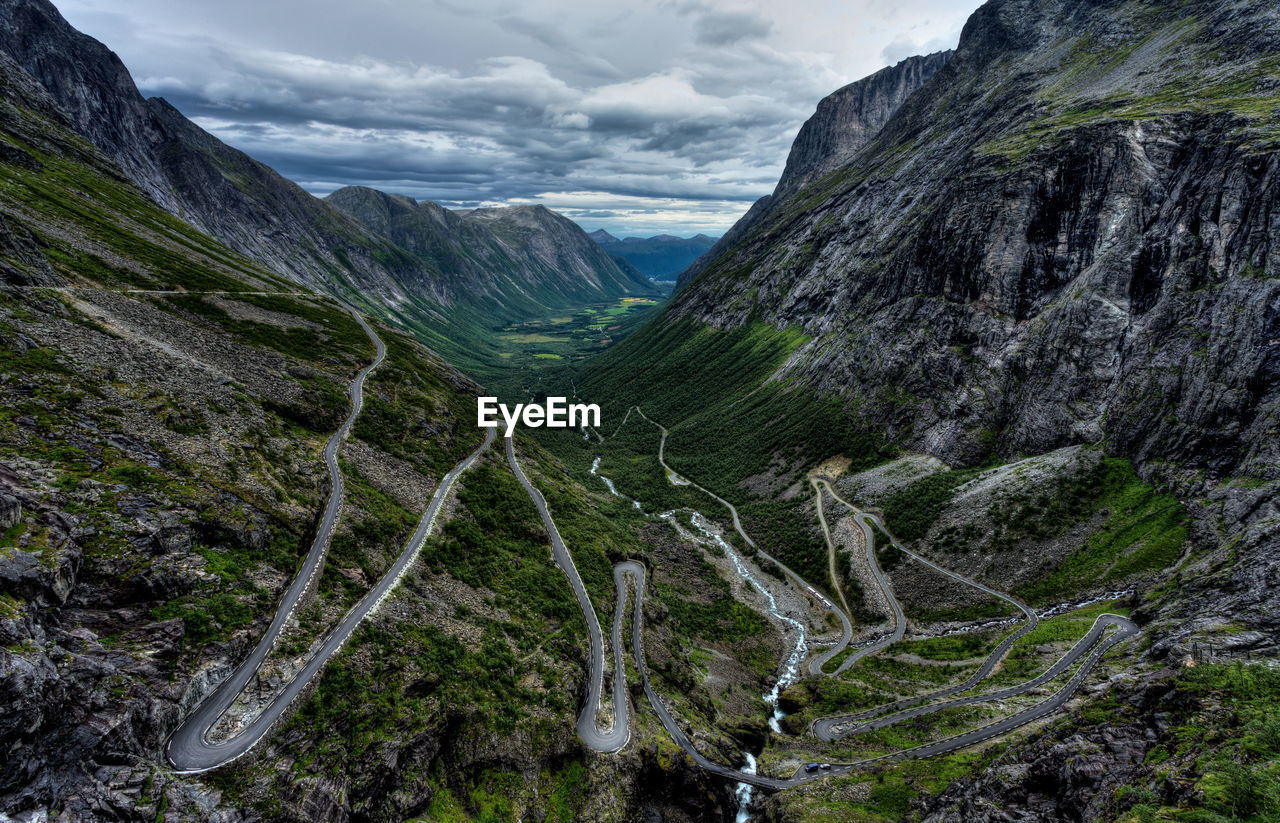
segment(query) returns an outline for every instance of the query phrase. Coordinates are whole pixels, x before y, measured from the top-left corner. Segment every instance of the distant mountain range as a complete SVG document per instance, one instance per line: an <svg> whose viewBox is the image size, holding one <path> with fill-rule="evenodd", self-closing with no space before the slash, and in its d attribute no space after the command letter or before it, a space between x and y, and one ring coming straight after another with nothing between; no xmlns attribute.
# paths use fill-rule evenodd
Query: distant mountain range
<svg viewBox="0 0 1280 823"><path fill-rule="evenodd" d="M646 238L637 237L617 238L604 229L591 232L588 236L611 254L623 258L644 275L658 281L673 280L695 260L713 247L718 239L701 233L689 238L668 235L659 235Z"/></svg>

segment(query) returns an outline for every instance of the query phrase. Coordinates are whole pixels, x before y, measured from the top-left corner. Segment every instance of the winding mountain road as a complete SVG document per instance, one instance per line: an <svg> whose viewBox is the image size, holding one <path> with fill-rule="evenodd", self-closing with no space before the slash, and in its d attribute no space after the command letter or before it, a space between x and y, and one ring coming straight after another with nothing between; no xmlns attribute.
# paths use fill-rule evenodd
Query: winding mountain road
<svg viewBox="0 0 1280 823"><path fill-rule="evenodd" d="M718 502L729 511L735 531L757 554L775 565L805 594L811 598L824 609L838 615L846 631L852 634L848 616L839 610L830 600L783 563L759 547L743 528L737 509L733 504L704 487L680 475L665 462L665 446L669 433L667 429L649 418L637 405L634 410L644 419L659 429L661 433L658 455L659 463L667 473L670 481L675 485L685 485L697 489Z"/></svg>
<svg viewBox="0 0 1280 823"><path fill-rule="evenodd" d="M699 752L650 683L643 651L643 611L645 568L637 561L624 561L613 567L616 602L612 634L615 658L614 707L625 707L625 678L620 677L622 625L628 598L632 605L632 655L648 701L671 738L703 769L733 781L768 789L784 789L884 762L927 757L963 749L1020 728L1062 708L1107 651L1116 644L1138 633L1138 627L1126 617L1112 614L1099 615L1088 633L1054 664L1034 679L986 694L942 700L970 689L989 675L1015 642L1038 625L1037 613L1017 599L944 568L901 545L879 519L841 498L825 479L811 478L819 497L819 514L829 547L834 549L822 507L820 485L851 511L865 534L869 563L895 614L895 632L888 638L854 653L841 665L841 671L861 657L885 647L905 633L905 615L874 555L874 527L881 531L899 551L938 572L1012 604L1027 616L1027 621L998 645L975 674L956 686L886 704L861 713L818 719L811 728L818 738L829 742L854 733L882 728L954 706L986 703L1024 694L1058 678L1079 662L1078 670L1058 691L1044 700L989 725L909 749L851 763L835 764L828 770L810 773L800 768L787 779L744 772L712 761ZM602 738L624 746L627 738L618 733L616 715L614 729L602 733L595 722L602 685L603 637L587 594L543 499L519 470L510 439L506 447L514 471L537 506L552 539L554 556L570 580L588 621L592 647L588 702L579 719L579 735L599 751ZM724 505L731 513L735 530L757 553L778 565L802 591L844 618L848 643L848 617L791 570L760 549L744 531L735 506L667 466L664 453L668 431L635 407L631 408L662 431L658 459L673 484L693 486ZM818 671L835 654L830 652L819 658ZM585 724L593 738L583 735Z"/></svg>
<svg viewBox="0 0 1280 823"><path fill-rule="evenodd" d="M1095 647L1108 628L1115 626L1122 630L1134 628L1127 618L1108 613L1099 616L1089 631L1061 658L1037 677L1011 687L979 695L924 704L883 715L886 710L902 704L902 702L879 706L870 713L877 716L859 723L852 723L849 718L825 718L814 723L814 733L821 739L830 742L849 735L879 729L955 706L976 705L1018 696L1054 680L1067 671L1087 650ZM965 684L926 696L917 701L934 700L964 691L977 683L972 679Z"/></svg>
<svg viewBox="0 0 1280 823"><path fill-rule="evenodd" d="M791 777L783 778L747 773L711 760L701 753L680 726L650 682L643 647L643 614L645 567L637 561L623 561L613 567L616 603L612 633L615 644L615 654L621 654L622 623L628 598L632 603L631 641L633 660L640 677L647 700L673 741L704 770L733 781L774 790L785 789L885 762L928 757L959 750L1007 733L1055 712L1070 699L1097 662L1115 644L1137 632L1137 627L1126 618L1115 615L1101 615L1089 634L1083 639L1049 671L1030 683L953 704L986 702L1024 693L1036 685L1054 679L1092 649L1091 653L1077 672L1058 692L1041 702L991 724L917 747L850 763L834 764L831 769L812 773L799 769ZM1114 625L1120 629L1102 642L1104 631ZM594 703L589 701L586 712L593 711ZM900 722L908 717L902 717L891 722Z"/></svg>
<svg viewBox="0 0 1280 823"><path fill-rule="evenodd" d="M1009 603L1023 612L1027 619L1019 629L1004 638L972 676L956 686L908 698L860 714L821 719L814 723L814 733L824 740L838 739L836 726L885 712L958 694L971 688L990 674L1017 640L1038 626L1039 618L1036 612L1016 598L938 565L901 544L878 517L863 511L839 495L827 480L812 477L813 485L823 487L838 502L850 509L863 531L871 566L894 609L896 621L895 642L902 639L905 620L901 609L876 561L874 549L874 527L887 537L897 550L929 568L964 584ZM867 654L887 647L889 642L859 650L847 658L837 670L837 674L845 670Z"/></svg>
<svg viewBox="0 0 1280 823"><path fill-rule="evenodd" d="M589 640L587 700L578 717L577 728L580 739L593 750L606 753L620 751L630 738L629 713L626 693L625 670L621 654L621 610L624 597L620 597L613 628L614 654L612 701L614 711L611 726L602 729L597 720L603 688L604 639L599 621L584 584L551 516L545 498L524 474L516 457L512 437L507 437L505 445L508 461L515 475L535 505L550 537L553 560L566 576L577 599L588 629Z"/></svg>
<svg viewBox="0 0 1280 823"><path fill-rule="evenodd" d="M855 650L844 660L832 675L836 675L852 666L861 658L879 651L904 638L906 627L906 618L899 602L893 592L890 582L879 565L872 531L866 523L858 520L863 533L865 552L869 568L881 589L893 615L894 628L891 633L869 645ZM823 507L821 485L826 482L809 478L815 489L819 519L828 548L831 572L835 580L834 556L835 549ZM847 647L851 636L843 637L841 642L810 662L809 670L812 675L824 675L823 666Z"/></svg>
<svg viewBox="0 0 1280 823"><path fill-rule="evenodd" d="M231 762L251 750L288 711L292 703L350 637L359 623L369 616L394 589L419 552L458 476L467 469L494 440L494 430L488 430L483 444L442 478L418 526L393 564L372 589L346 614L300 671L256 718L225 741L209 740L209 731L255 676L284 629L289 618L316 575L320 572L342 505L344 486L337 453L363 407L363 386L368 374L386 358L386 347L365 320L352 309L351 313L375 345L376 355L373 361L358 373L348 389L352 409L343 424L327 441L322 455L330 476L330 493L312 545L293 580L278 605L274 618L253 650L211 694L207 695L171 734L165 746L165 757L181 773L203 772Z"/></svg>

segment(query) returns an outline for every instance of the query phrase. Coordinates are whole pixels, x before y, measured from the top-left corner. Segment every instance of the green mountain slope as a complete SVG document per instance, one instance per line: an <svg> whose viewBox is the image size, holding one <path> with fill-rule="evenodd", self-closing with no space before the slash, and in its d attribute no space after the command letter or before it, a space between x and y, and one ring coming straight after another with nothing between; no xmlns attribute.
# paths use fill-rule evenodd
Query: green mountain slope
<svg viewBox="0 0 1280 823"><path fill-rule="evenodd" d="M350 378L373 357L374 345L354 318L331 297L307 291L163 211L113 160L73 131L70 118L22 67L0 55L0 570L0 814L88 820L292 820L379 818L511 817L542 813L553 819L704 815L730 802L731 791L683 764L653 719L639 722L629 751L605 764L585 751L573 731L584 670L585 627L564 576L547 559L546 538L536 512L496 449L464 475L435 532L401 585L331 662L293 713L244 760L204 775L176 775L164 758L165 741L181 720L256 643L309 546L329 491L321 448L348 413ZM213 734L252 715L299 666L315 643L388 570L446 471L483 439L474 425L476 385L403 332L374 323L388 356L365 382L362 411L338 456L346 494L324 562L262 670ZM761 691L776 649L772 635L744 638L720 625L718 610L731 601L711 566L675 551L659 577L682 621L649 637L648 648L665 659L662 688L698 696L680 705L681 716L710 727L718 712L682 654L695 638L721 651L736 677ZM549 453L521 440L524 467L544 491L606 617L612 607L607 550L645 558L636 520L601 514L602 494L588 493ZM517 248L522 226L486 228ZM733 756L738 743L717 733L720 756ZM691 579L711 594L681 597Z"/></svg>
<svg viewBox="0 0 1280 823"><path fill-rule="evenodd" d="M47 0L13 0L0 6L0 49L37 80L65 114L70 129L93 144L162 209L284 279L337 296L378 316L419 332L462 365L497 361L492 329L510 320L538 318L553 310L635 294L658 294L646 278L600 251L575 224L545 209L483 210L449 221L435 203L416 207L369 190L349 189L322 201L268 167L205 132L160 98L143 99L121 61L104 45L72 28Z"/></svg>

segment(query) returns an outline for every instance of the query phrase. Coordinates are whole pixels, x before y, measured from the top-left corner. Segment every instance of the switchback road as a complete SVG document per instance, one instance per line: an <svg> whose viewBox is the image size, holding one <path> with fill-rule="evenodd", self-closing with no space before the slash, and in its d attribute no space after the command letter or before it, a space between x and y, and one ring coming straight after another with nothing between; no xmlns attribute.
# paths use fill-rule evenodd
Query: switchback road
<svg viewBox="0 0 1280 823"><path fill-rule="evenodd" d="M330 476L330 494L310 550L278 606L274 618L250 655L184 719L167 741L164 755L177 770L184 773L207 771L237 759L255 746L278 720L285 716L294 700L345 643L361 621L373 613L398 582L417 555L455 481L494 440L494 430L488 430L483 445L443 476L418 526L391 567L367 595L348 612L302 669L255 719L227 740L211 741L208 732L257 673L313 579L320 572L342 505L344 486L337 459L338 451L362 408L364 382L369 373L383 361L387 352L383 343L359 313L351 312L375 345L376 355L372 363L359 372L348 389L352 408L346 420L324 446L324 460Z"/></svg>
<svg viewBox="0 0 1280 823"><path fill-rule="evenodd" d="M603 688L604 641L599 621L584 584L551 516L545 498L528 479L519 465L514 449L513 438L507 436L505 445L509 463L515 475L535 505L550 537L553 560L566 576L577 599L588 629L589 641L587 702L578 716L577 731L584 743L598 752L615 752L625 747L630 735L628 703L626 693L625 670L621 653L620 603L614 620L614 659L612 693L613 717L610 727L602 728L597 721Z"/></svg>
<svg viewBox="0 0 1280 823"><path fill-rule="evenodd" d="M883 705L861 713L819 719L812 729L821 740L832 741L850 734L882 728L953 706L985 703L1022 695L1056 679L1079 662L1079 667L1061 688L1048 698L989 725L916 747L851 763L833 764L830 770L809 773L799 769L788 778L752 774L711 761L699 752L650 683L643 648L643 611L645 568L637 561L625 561L614 566L616 604L613 624L615 727L605 735L611 743L627 740L617 732L619 712L625 727L625 695L621 661L622 623L628 598L632 604L632 655L649 703L672 739L702 768L727 779L767 789L783 789L883 762L927 757L959 750L1007 733L1053 713L1065 705L1104 654L1116 644L1136 634L1139 628L1124 616L1101 614L1086 635L1039 677L1011 687L981 695L942 700L968 690L989 675L1015 642L1038 624L1035 612L1017 599L944 568L901 545L876 517L843 500L825 480L810 478L819 496L823 488L853 513L864 534L869 563L894 612L895 632L889 638L852 654L840 671L862 656L884 648L905 632L905 616L874 554L875 529L879 529L898 550L935 571L1014 605L1028 617L1026 623L999 644L975 674L957 686ZM518 469L510 439L506 445L512 467L537 506L552 538L554 557L569 578L589 623L592 654L587 705L578 719L580 736L587 718L593 739L582 738L599 751L600 730L595 721L602 686L603 637L585 589L541 496ZM847 643L849 618L784 565L760 549L743 530L736 507L667 466L664 454L668 431L633 407L635 411L663 432L657 456L671 483L695 487L728 508L737 533L764 558L777 564L795 584L826 608L843 615ZM819 513L829 547L834 550L820 500Z"/></svg>

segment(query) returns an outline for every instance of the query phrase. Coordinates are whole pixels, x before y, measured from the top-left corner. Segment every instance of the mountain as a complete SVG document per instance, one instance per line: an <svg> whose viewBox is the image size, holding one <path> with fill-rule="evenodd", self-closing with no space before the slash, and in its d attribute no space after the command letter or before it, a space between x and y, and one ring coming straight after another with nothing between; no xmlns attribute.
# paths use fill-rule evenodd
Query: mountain
<svg viewBox="0 0 1280 823"><path fill-rule="evenodd" d="M1190 4L1175 22L1104 4L1074 13L1065 5L992 2L970 21L955 56L902 105L854 159L771 208L678 295L659 326L681 319L729 330L755 319L774 326L795 325L813 338L777 375L843 398L862 420L891 425L903 442L960 462L978 460L996 444L1002 453L1037 452L1106 436L1127 453L1175 458L1224 476L1265 472L1278 455L1271 437L1275 381L1273 231L1263 217L1273 205L1274 93L1267 78L1277 48L1271 15L1259 4ZM1225 312L1238 318L1227 328L1214 319ZM813 167L793 153L792 168Z"/></svg>
<svg viewBox="0 0 1280 823"><path fill-rule="evenodd" d="M1257 0L1166 2L991 0L972 15L952 56L828 165L823 135L841 133L842 106L822 105L798 138L779 189L682 277L682 290L650 326L597 358L576 380L580 392L659 410L672 429L666 455L678 470L721 478L719 493L758 506L758 529L768 528L768 491L801 489L806 471L838 451L857 462L907 452L943 461L948 470L883 503L912 524L919 548L985 580L1021 573L1028 598L1051 587L1100 597L1106 580L1131 587L1146 640L1100 693L1105 701L1003 756L1006 768L959 782L922 812L929 821L1031 819L1138 820L1105 805L1132 789L1147 816L1160 806L1228 808L1213 795L1157 794L1169 773L1198 792L1231 768L1209 740L1174 744L1165 712L1185 731L1191 715L1234 693L1223 667L1176 675L1207 641L1228 650L1226 660L1277 653L1277 597L1264 583L1280 558L1275 500L1280 481L1280 193L1280 17L1274 4ZM1083 535L1068 554L1047 553L1036 541L993 546L1006 516L1054 509L1068 486L978 506L978 467L1034 473L1031 461L1070 454L1099 454L1169 495L1122 533ZM1105 777L1084 786L1072 760L1083 750ZM785 820L802 805L780 794L772 813ZM1157 769L1165 747L1184 753ZM1259 775L1262 760L1251 759L1241 775ZM1144 557L1145 574L1131 577L1136 557ZM822 690L806 690L796 700L819 699ZM1249 712L1271 711L1258 697Z"/></svg>
<svg viewBox="0 0 1280 823"><path fill-rule="evenodd" d="M783 173L773 193L757 200L748 211L721 239L678 274L677 289L682 288L737 242L752 227L758 224L778 206L806 184L841 168L871 139L914 91L924 85L953 56L950 50L923 56L913 56L839 89L820 101L816 111L801 128L792 147Z"/></svg>
<svg viewBox="0 0 1280 823"><path fill-rule="evenodd" d="M479 456L450 496L437 528L401 581L393 571L445 477L483 441L474 416L480 387L401 330L356 316L331 297L300 286L168 213L110 156L77 133L74 118L22 66L0 54L0 447L0 821L315 821L455 819L465 807L482 816L498 796L506 817L550 809L549 819L706 819L732 800L732 789L653 745L633 745L599 772L574 733L587 644L579 607L565 578L551 563L540 517L496 447ZM380 579L396 583L249 757L204 773L175 772L167 753L172 734L257 646L297 578L304 585L247 689L210 735L216 739L259 713ZM557 460L523 437L518 447L524 470L562 513L580 564L608 571L606 549L635 539L578 501L590 498ZM466 218L510 252L545 262L544 231L567 231L563 219L539 209L489 210ZM645 648L673 661L690 639L669 630ZM770 660L775 641L766 633L745 645ZM700 724L717 711L708 700Z"/></svg>
<svg viewBox="0 0 1280 823"><path fill-rule="evenodd" d="M653 286L633 269L617 263L570 220L539 205L481 209L455 212L429 201L419 202L401 195L393 195L362 187L343 187L324 200L377 236L386 238L440 274L442 291L454 302L461 302L507 319L543 314L558 307L608 300L623 295L655 293Z"/></svg>
<svg viewBox="0 0 1280 823"><path fill-rule="evenodd" d="M183 203L226 195L232 214L209 231L265 220L266 199L222 190L225 169L212 145L125 94L132 83L28 0L9 0L0 15L25 62L0 52L0 820L1268 820L1280 809L1280 12L1263 0L990 0L966 24L958 49L928 76L867 85L820 110L798 140L778 195L763 202L649 325L587 361L516 375L523 397L573 393L604 406L604 422L592 430L527 430L461 464L480 441L473 411L482 388L421 345L491 359L551 335L622 334L626 306L588 308L484 337L505 315L627 288L644 281L583 233L539 208L464 211L358 188L314 204L345 236L372 244L363 295L353 265L325 278L324 254L289 245L325 239L283 226L275 262L240 252L180 218ZM260 736L250 755L207 772L177 772L167 742L177 728L197 750L251 727L301 671L316 673ZM299 254L316 263L317 282L415 327L418 340L286 277L275 267ZM264 650L243 688L208 738L188 721L255 648ZM170 159L188 170L224 169L200 192L182 192L148 140L173 137ZM411 305L382 306L384 282Z"/></svg>
<svg viewBox="0 0 1280 823"><path fill-rule="evenodd" d="M418 295L437 300L443 297L436 282L438 275L380 238L371 236L357 224L265 166L208 134L159 98L143 99L119 58L99 42L73 29L47 0L9 0L0 6L0 47L44 87L70 118L72 128L99 148L159 205L188 223L291 280L321 289L381 297L392 301Z"/></svg>
<svg viewBox="0 0 1280 823"><path fill-rule="evenodd" d="M198 820L245 820L209 782L159 773L164 741L182 716L246 652L263 630L316 531L332 479L325 470L322 445L348 414L351 379L375 357L374 333L387 347L386 359L366 382L367 415L358 420L343 452L348 491L342 518L362 539L339 534L328 549L332 562L377 574L399 546L419 494L481 439L465 421L480 388L401 332L373 322L369 334L344 307L325 295L313 294L202 233L160 208L110 156L79 137L70 114L12 59L0 52L0 371L0 508L5 526L0 551L0 750L0 818L138 821L172 815ZM331 569L314 587L315 602L344 610L348 588Z"/></svg>
<svg viewBox="0 0 1280 823"><path fill-rule="evenodd" d="M596 243L613 255L622 257L647 277L657 280L672 280L694 260L709 250L717 240L702 233L686 238L669 235L658 235L646 238L634 237L619 239L603 230L598 230L589 235Z"/></svg>
<svg viewBox="0 0 1280 823"><path fill-rule="evenodd" d="M462 236L435 244L440 253L412 254L329 201L318 199L267 167L205 132L160 98L143 99L124 65L106 46L72 28L47 0L8 0L0 5L0 48L37 80L69 118L71 127L103 152L161 207L203 232L292 281L335 294L422 333L446 348L466 314L483 317L497 305L506 319L536 315L587 299L608 299L653 288L597 250L573 223L545 212L540 217L493 221L493 228L509 225L502 242L492 245L492 231L479 240L488 250L462 251L474 238L465 228ZM338 198L366 217L371 210L358 208L356 196ZM498 272L479 272L477 260L495 263ZM520 264L502 257L503 253L522 257ZM470 329L467 334L483 337L483 330ZM469 225L480 225L485 218L478 215Z"/></svg>

